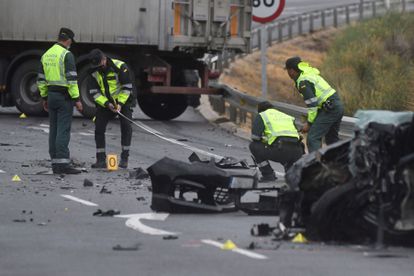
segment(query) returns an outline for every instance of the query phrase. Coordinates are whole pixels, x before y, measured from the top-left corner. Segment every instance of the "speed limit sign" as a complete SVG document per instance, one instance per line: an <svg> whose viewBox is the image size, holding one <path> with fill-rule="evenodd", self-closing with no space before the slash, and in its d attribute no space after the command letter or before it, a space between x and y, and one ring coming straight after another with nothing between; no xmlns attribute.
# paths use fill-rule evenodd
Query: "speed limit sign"
<svg viewBox="0 0 414 276"><path fill-rule="evenodd" d="M277 18L282 12L284 8L285 4L285 0L253 0L253 21L258 22L263 24L266 23L270 22Z"/></svg>

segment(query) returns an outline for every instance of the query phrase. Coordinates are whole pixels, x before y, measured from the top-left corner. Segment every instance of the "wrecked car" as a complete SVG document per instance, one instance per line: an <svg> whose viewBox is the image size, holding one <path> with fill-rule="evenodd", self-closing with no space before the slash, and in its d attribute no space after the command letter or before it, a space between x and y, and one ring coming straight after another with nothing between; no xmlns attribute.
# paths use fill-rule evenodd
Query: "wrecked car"
<svg viewBox="0 0 414 276"><path fill-rule="evenodd" d="M353 138L333 144L303 157L296 162L286 174L286 181L293 191L300 191L302 195L301 210L302 223L306 224L306 236L314 240L355 242L357 243L374 242L378 244L389 243L414 246L414 125L413 112L368 111L358 111L355 116L359 119L357 123Z"/></svg>

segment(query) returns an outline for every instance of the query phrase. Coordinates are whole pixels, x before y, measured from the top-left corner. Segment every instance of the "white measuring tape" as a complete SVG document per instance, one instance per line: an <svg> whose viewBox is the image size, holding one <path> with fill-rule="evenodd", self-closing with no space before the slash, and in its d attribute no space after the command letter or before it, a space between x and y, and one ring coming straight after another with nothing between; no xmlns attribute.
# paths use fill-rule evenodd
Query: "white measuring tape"
<svg viewBox="0 0 414 276"><path fill-rule="evenodd" d="M164 136L163 135L162 133L140 122L136 122L130 119L124 115L119 111L117 111L118 114L136 126L156 136L161 139L171 143L174 144L181 146L184 148L203 155L215 158L215 159L220 160L224 158L223 156L217 155L192 146L188 145L177 140L172 138L168 138Z"/></svg>

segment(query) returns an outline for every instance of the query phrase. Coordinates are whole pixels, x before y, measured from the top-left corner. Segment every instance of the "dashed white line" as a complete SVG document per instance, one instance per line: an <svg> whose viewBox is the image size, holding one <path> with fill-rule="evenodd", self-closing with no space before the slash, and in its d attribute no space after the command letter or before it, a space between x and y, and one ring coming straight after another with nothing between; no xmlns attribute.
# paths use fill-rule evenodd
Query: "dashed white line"
<svg viewBox="0 0 414 276"><path fill-rule="evenodd" d="M4 173L6 172L0 169L0 173Z"/></svg>
<svg viewBox="0 0 414 276"><path fill-rule="evenodd" d="M180 233L176 233L150 227L145 225L140 221L141 219L150 220L164 221L169 215L168 213L143 213L141 214L118 215L115 217L123 218L127 218L126 225L126 226L131 228L142 233L152 235L177 235Z"/></svg>
<svg viewBox="0 0 414 276"><path fill-rule="evenodd" d="M70 200L72 200L76 202L78 202L87 206L97 206L99 205L92 202L81 199L70 195L67 195L61 194L61 196Z"/></svg>
<svg viewBox="0 0 414 276"><path fill-rule="evenodd" d="M269 258L265 256L257 253L242 249L236 247L230 251L255 259L267 259ZM204 239L206 240L201 240L202 243L210 245L217 247L221 249L221 247L222 249L224 244L213 240Z"/></svg>

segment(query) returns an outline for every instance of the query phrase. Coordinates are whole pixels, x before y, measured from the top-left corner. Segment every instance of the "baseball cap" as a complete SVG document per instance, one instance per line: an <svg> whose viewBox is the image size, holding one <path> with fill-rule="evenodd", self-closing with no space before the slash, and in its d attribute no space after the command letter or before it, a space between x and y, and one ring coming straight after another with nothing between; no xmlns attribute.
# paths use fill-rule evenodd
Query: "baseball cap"
<svg viewBox="0 0 414 276"><path fill-rule="evenodd" d="M74 38L75 34L74 33L71 29L62 27L59 32L58 38L64 40L70 39L74 42L75 42Z"/></svg>
<svg viewBox="0 0 414 276"><path fill-rule="evenodd" d="M285 69L293 69L298 70L298 64L302 61L300 57L298 56L294 56L296 57L292 57L286 60L285 65Z"/></svg>

